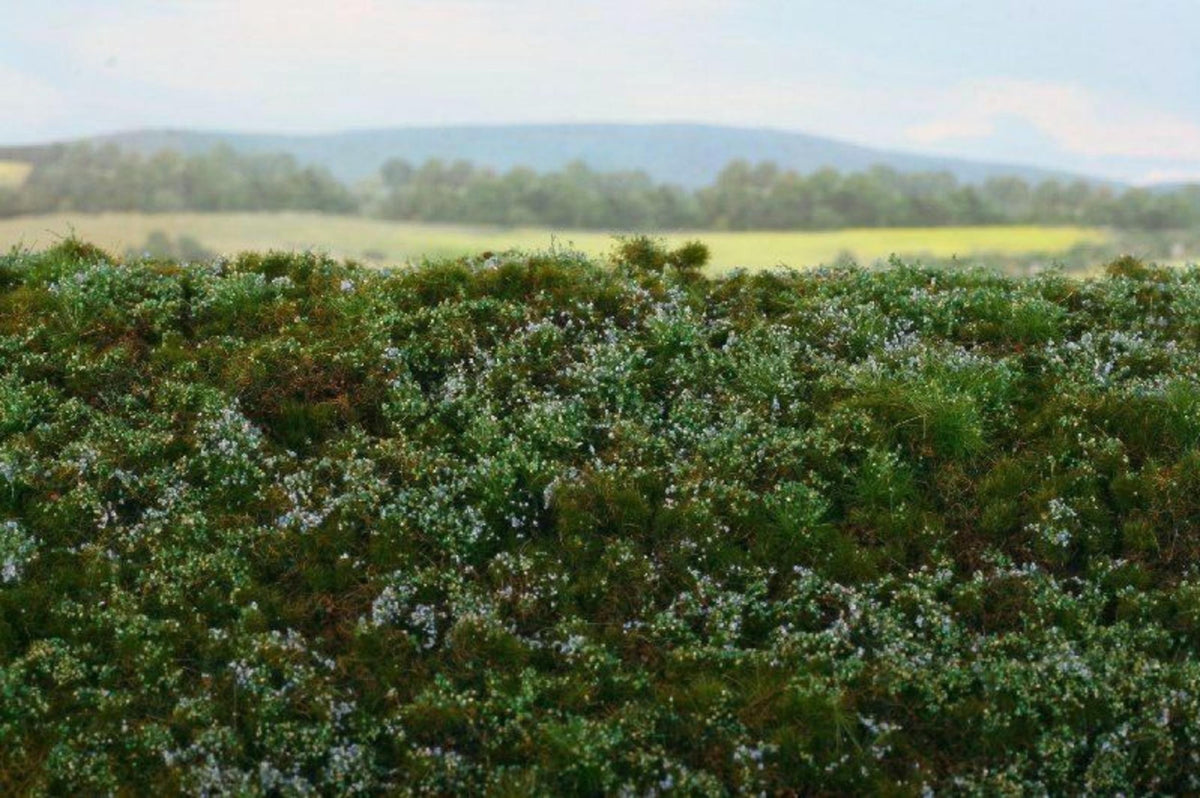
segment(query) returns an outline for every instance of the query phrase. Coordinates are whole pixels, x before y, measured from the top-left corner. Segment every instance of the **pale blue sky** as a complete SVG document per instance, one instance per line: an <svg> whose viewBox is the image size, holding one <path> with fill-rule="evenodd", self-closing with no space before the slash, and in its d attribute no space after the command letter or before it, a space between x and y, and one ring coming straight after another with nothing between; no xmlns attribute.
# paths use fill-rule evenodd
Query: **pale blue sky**
<svg viewBox="0 0 1200 798"><path fill-rule="evenodd" d="M555 2L528 0L193 0L84 0L31 3L9 0L0 37L0 142L12 143L152 126L258 131L313 132L398 125L581 121L691 121L798 130L884 147L1044 165L1137 181L1200 178L1200 3L1195 0L954 2L947 0L861 0L854 2L695 0L622 0Z"/></svg>

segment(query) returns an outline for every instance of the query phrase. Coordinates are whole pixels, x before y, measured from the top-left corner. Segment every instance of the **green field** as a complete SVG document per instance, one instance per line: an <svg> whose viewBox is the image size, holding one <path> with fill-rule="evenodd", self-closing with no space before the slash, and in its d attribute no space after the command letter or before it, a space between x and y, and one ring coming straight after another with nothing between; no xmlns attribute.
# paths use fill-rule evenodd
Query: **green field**
<svg viewBox="0 0 1200 798"><path fill-rule="evenodd" d="M157 214L111 213L90 215L69 213L0 220L0 248L21 245L40 250L73 232L116 253L141 246L151 232L160 231L172 237L191 236L213 251L225 253L276 248L295 250L314 249L337 256L382 263L513 249L544 249L556 246L575 248L594 255L612 250L614 234L592 231L553 231L527 228L509 229L389 222L358 217L303 213ZM1105 244L1111 234L1099 228L1071 227L995 226L991 227L883 228L814 232L679 232L664 237L672 243L700 237L712 250L712 268L717 271L735 267L760 268L783 264L799 267L830 263L845 255L867 263L894 254L943 258L984 253L1008 256L1034 252L1049 255L1066 252L1077 246Z"/></svg>
<svg viewBox="0 0 1200 798"><path fill-rule="evenodd" d="M20 186L25 180L32 169L32 165L25 162L9 160L0 160L0 188L9 188Z"/></svg>

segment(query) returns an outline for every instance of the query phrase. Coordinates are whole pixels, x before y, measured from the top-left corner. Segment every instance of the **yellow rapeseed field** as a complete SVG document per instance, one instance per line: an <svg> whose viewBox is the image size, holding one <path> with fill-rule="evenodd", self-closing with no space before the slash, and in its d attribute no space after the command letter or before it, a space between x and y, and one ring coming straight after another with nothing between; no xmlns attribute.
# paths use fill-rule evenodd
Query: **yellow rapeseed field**
<svg viewBox="0 0 1200 798"><path fill-rule="evenodd" d="M0 160L0 188L9 188L19 186L24 182L29 173L32 169L32 165L25 162L9 160Z"/></svg>
<svg viewBox="0 0 1200 798"><path fill-rule="evenodd" d="M616 233L525 228L505 229L470 226L390 222L360 217L288 212L284 213L194 213L160 214L116 213L90 214L66 213L0 220L0 247L24 246L37 250L73 233L119 254L142 245L153 230L172 236L189 235L211 250L228 254L244 250L285 249L313 249L379 264L517 248L526 250L567 247L598 255L612 250ZM1080 227L994 226L990 227L896 228L857 229L822 232L676 232L662 236L672 244L697 237L711 247L713 271L742 267L752 269L783 265L806 267L830 263L845 255L867 264L890 255L943 257L990 253L1006 255L1033 252L1055 254L1082 243L1102 243L1110 234L1103 229Z"/></svg>

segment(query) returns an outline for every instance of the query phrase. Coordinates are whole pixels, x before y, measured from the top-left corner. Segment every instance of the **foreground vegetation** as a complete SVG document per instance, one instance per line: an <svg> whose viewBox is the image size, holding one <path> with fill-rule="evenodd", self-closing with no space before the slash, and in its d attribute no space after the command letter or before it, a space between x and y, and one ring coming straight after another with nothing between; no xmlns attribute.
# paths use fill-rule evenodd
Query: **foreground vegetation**
<svg viewBox="0 0 1200 798"><path fill-rule="evenodd" d="M911 267L699 276L703 247L663 249L635 239L605 267L573 254L488 256L389 272L345 266L314 255L252 255L204 264L120 263L77 241L0 262L0 792L473 793L562 794L1198 792L1200 773L1200 269L1163 270L1122 259L1094 282L1048 273L1029 279Z"/></svg>
<svg viewBox="0 0 1200 798"><path fill-rule="evenodd" d="M73 233L117 253L131 252L191 260L202 250L229 255L246 250L314 250L378 265L431 258L452 258L485 251L568 247L600 258L613 248L613 233L541 228L505 228L389 222L344 215L305 213L270 213L90 214L62 213L0 220L0 250L16 246L44 249ZM738 267L753 269L774 267L783 263L807 267L850 259L866 264L898 254L910 259L935 260L957 256L1016 271L1062 262L1072 269L1094 265L1122 250L1168 255L1175 244L1186 241L1188 253L1200 253L1200 241L1192 236L1148 236L1144 241L1096 228L1066 227L937 228L875 229L810 232L759 232L681 233L664 236L667 242L676 246L701 234L713 253L706 271L710 276ZM165 235L168 246L156 245Z"/></svg>

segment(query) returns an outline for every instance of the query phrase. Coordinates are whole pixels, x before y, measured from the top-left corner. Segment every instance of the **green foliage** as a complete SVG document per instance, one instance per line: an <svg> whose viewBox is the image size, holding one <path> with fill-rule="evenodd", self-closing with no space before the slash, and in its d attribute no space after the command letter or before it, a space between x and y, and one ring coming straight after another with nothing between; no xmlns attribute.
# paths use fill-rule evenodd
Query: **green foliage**
<svg viewBox="0 0 1200 798"><path fill-rule="evenodd" d="M1029 279L906 265L700 277L705 249L628 238L605 266L573 253L496 254L385 272L287 252L187 263L137 258L124 263L74 238L40 254L11 252L0 266L0 793L400 794L1197 793L1200 737L1200 273L1120 261L1094 282L1051 273Z"/></svg>
<svg viewBox="0 0 1200 798"><path fill-rule="evenodd" d="M824 168L808 175L781 169L773 163L730 162L708 186L693 191L654 181L644 171L598 172L578 160L550 173L517 166L504 173L463 161L430 160L417 166L396 158L383 164L377 176L354 187L341 184L325 169L301 165L288 154L240 154L225 145L189 156L168 149L147 155L83 143L55 145L12 156L31 158L33 168L17 185L0 185L0 217L63 211L140 211L144 212L313 210L412 221L626 231L707 230L828 230L842 228L919 227L1014 224L1103 226L1138 231L1191 231L1200 225L1200 186L1183 186L1167 190L1129 189L1122 191L1084 181L1028 183L1017 177L995 177L979 184L961 184L950 173L902 173L881 165L851 174ZM695 248L692 263L701 258Z"/></svg>
<svg viewBox="0 0 1200 798"><path fill-rule="evenodd" d="M557 172L539 173L519 166L503 174L463 161L448 163L435 159L417 167L396 158L382 166L378 188L364 196L365 212L393 219L606 229L819 230L853 227L911 227L1006 224L1088 224L1147 230L1190 229L1200 222L1200 189L1194 186L1156 192L1136 188L1120 192L1083 181L1064 183L1053 179L1034 185L1013 177L992 178L978 185L960 184L950 173L901 173L884 165L845 175L829 168L805 175L781 169L773 163L730 162L710 185L690 193L672 185L657 185L643 172L598 173L578 161Z"/></svg>
<svg viewBox="0 0 1200 798"><path fill-rule="evenodd" d="M689 241L670 251L663 241L648 236L640 235L621 239L610 257L611 262L618 267L651 274L660 275L669 267L681 275L696 276L709 260L710 254L707 246L700 241Z"/></svg>
<svg viewBox="0 0 1200 798"><path fill-rule="evenodd" d="M358 205L351 192L323 169L299 166L293 157L279 154L241 155L226 147L218 147L206 153L186 156L168 149L147 157L122 151L114 145L96 147L86 144L56 145L41 155L20 187L0 195L0 215L62 211L128 211L165 212L185 210L212 211L255 210L316 210L347 213Z"/></svg>

